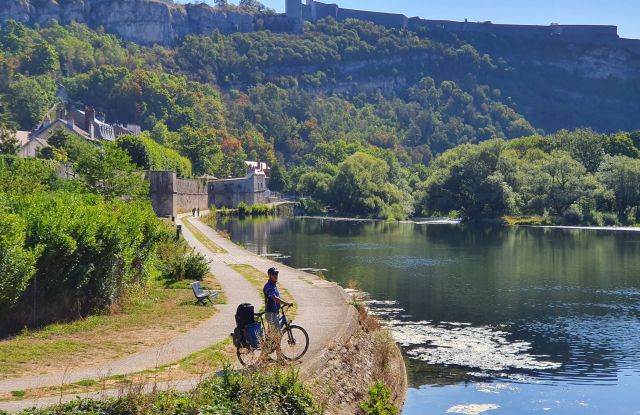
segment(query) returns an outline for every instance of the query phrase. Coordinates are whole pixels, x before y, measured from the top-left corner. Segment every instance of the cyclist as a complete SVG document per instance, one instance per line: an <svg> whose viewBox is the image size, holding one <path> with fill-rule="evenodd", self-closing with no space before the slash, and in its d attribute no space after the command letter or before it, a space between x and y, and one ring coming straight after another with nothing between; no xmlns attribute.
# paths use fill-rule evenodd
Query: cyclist
<svg viewBox="0 0 640 415"><path fill-rule="evenodd" d="M267 272L269 279L263 288L263 291L265 299L265 318L270 327L274 328L278 331L280 331L279 310L282 305L292 306L294 303L287 302L280 298L280 294L277 286L279 271L276 267L270 267Z"/></svg>

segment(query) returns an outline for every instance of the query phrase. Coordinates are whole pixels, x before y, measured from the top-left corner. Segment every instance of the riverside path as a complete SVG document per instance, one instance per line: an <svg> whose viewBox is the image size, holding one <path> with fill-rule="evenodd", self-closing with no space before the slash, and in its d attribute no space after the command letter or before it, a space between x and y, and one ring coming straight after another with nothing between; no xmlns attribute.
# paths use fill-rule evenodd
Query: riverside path
<svg viewBox="0 0 640 415"><path fill-rule="evenodd" d="M210 259L209 267L227 298L226 304L217 304L218 312L193 330L175 337L162 344L100 366L76 368L62 372L0 380L0 393L66 385L88 379L101 379L109 376L131 374L167 365L198 351L219 343L227 338L235 325L234 316L237 305L244 302L250 302L259 308L264 300L253 285L229 266L236 264L245 264L265 272L271 265L280 268L280 284L289 291L298 307L295 321L308 331L310 339L309 350L302 360L300 369L303 377L312 378L314 373L321 365L325 351L334 347L336 343L349 336L355 326L356 314L353 307L349 305L348 295L338 285L256 255L234 244L197 219L181 214L176 220L176 224L183 225L183 221L188 221L210 241L224 249L226 253L214 253L198 240L186 226L182 226L184 239L196 250ZM13 412L32 407L42 407L72 400L78 397L98 398L119 395L119 390L104 390L99 392L46 397L0 402L0 410ZM154 386L159 388L185 390L194 386L201 377Z"/></svg>

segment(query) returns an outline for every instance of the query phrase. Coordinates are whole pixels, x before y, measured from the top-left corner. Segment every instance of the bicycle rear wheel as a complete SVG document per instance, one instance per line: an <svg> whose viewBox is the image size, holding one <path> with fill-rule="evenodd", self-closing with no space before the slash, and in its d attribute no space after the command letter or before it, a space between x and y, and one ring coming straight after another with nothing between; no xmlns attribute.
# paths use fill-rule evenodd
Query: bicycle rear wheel
<svg viewBox="0 0 640 415"><path fill-rule="evenodd" d="M294 361L299 359L307 352L309 344L309 336L305 329L299 326L294 325L290 325L283 330L280 342L280 350L285 360Z"/></svg>
<svg viewBox="0 0 640 415"><path fill-rule="evenodd" d="M261 349L256 349L250 346L246 347L242 346L242 347L237 348L237 355L238 359L243 366L252 366L256 364L260 358L261 353Z"/></svg>

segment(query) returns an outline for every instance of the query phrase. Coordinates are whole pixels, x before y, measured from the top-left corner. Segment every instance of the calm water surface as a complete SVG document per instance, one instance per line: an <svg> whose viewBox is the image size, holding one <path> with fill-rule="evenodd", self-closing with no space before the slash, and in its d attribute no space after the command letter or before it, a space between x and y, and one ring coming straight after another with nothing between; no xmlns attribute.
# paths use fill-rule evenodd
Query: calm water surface
<svg viewBox="0 0 640 415"><path fill-rule="evenodd" d="M282 254L281 262L299 268L323 268L327 278L347 286L352 280L371 295L370 309L383 318L406 354L410 388L403 415L460 413L513 414L640 414L640 232L495 227L476 228L459 225L435 225L280 218L271 220L232 221L220 226L228 230L233 240L260 254Z"/></svg>

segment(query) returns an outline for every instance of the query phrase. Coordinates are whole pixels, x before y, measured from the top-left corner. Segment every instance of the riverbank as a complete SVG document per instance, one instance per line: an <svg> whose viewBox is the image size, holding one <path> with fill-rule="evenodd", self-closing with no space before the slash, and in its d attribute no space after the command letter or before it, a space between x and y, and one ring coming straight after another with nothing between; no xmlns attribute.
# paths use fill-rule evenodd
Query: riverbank
<svg viewBox="0 0 640 415"><path fill-rule="evenodd" d="M262 301L255 287L233 269L233 265L248 265L259 270L265 270L274 265L281 269L281 284L288 290L299 307L295 320L309 332L311 343L308 352L297 369L317 400L321 400L342 392L341 398L348 406L326 412L338 414L348 407L350 413L355 412L368 389L382 372L379 368L381 363L395 368L393 374L384 375L396 381L389 385L393 388L394 403L400 408L406 392L406 373L400 352L395 343L387 348L394 352L383 358L376 358L376 343L376 339L361 324L357 310L351 304L352 300L338 285L251 253L225 239L199 220L178 217L177 224L183 224L183 220L190 222L190 226L183 226L183 234L188 243L198 252L208 257L210 261L210 271L218 280L228 300L205 326L199 328L199 336L193 336L198 350L217 344L233 330L235 308L241 301L258 304ZM63 373L9 380L5 386L11 390L25 390L50 386L59 386L78 381L97 384L106 376L122 376L135 371L156 370L162 366L169 366L178 359L186 357L193 345L181 348L172 347L169 361L161 346L157 351L146 350L119 362L112 362L106 370L104 366L67 371ZM66 394L61 390L57 395L35 399L7 401L0 403L0 409L15 411L34 406L41 407L72 400L78 397L98 399L122 395L122 388L83 393ZM202 378L202 374L196 379L182 379L172 382L161 382L153 385L153 390L187 390L194 387ZM202 241L203 237L221 249L214 252ZM148 385L140 384L139 390L149 390ZM198 239L189 228L198 230ZM320 380L329 378L335 381L329 382Z"/></svg>

